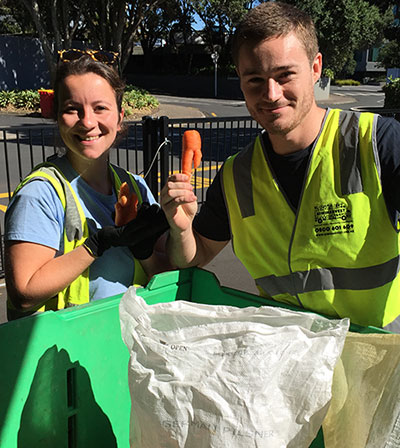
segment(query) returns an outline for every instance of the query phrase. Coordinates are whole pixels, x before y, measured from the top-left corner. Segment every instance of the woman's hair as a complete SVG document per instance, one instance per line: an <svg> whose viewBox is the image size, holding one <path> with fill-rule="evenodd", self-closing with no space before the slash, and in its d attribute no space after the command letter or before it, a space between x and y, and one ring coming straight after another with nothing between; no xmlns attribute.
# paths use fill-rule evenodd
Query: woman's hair
<svg viewBox="0 0 400 448"><path fill-rule="evenodd" d="M105 79L115 92L116 101L119 113L122 109L122 102L125 86L124 82L113 67L101 62L95 61L88 55L84 54L78 59L68 62L64 62L60 61L58 65L54 81L54 113L56 118L59 110L59 98L61 85L67 76L76 75L85 75L83 74L93 73Z"/></svg>
<svg viewBox="0 0 400 448"><path fill-rule="evenodd" d="M244 17L236 29L232 43L232 55L235 65L238 66L238 60L240 48L244 43L250 43L255 45L264 40L275 37L284 36L292 32L295 33L305 50L311 65L318 51L318 42L315 27L311 18L304 12L291 5L280 2L269 1L261 4L249 11Z"/></svg>

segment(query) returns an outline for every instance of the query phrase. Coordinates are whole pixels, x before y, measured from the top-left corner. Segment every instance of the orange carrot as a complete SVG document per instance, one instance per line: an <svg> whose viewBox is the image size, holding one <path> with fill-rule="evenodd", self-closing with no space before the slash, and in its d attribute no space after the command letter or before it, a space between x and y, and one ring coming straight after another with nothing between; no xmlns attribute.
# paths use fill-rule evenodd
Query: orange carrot
<svg viewBox="0 0 400 448"><path fill-rule="evenodd" d="M197 130L188 130L184 132L182 142L182 173L186 174L191 177L192 169L196 169L200 164L202 156L201 147L201 136Z"/></svg>
<svg viewBox="0 0 400 448"><path fill-rule="evenodd" d="M121 184L118 196L118 200L115 206L115 223L118 227L126 224L132 220L136 218L138 201L137 195L133 191L131 194L128 184L125 182Z"/></svg>

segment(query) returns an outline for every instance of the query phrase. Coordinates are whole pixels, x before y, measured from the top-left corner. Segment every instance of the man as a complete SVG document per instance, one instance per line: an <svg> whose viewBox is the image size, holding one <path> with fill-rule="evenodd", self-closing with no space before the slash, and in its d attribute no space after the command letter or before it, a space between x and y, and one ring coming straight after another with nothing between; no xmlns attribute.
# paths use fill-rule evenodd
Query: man
<svg viewBox="0 0 400 448"><path fill-rule="evenodd" d="M400 208L400 156L395 144L400 141L400 124L393 120L374 115L322 109L315 102L313 87L321 75L322 57L319 52L314 25L306 14L287 4L276 2L265 2L250 11L236 30L233 45L233 57L248 110L264 130L250 146L226 161L208 191L207 198L196 218L197 203L187 176L180 174L171 176L162 193L161 202L171 227L168 246L171 259L179 267L204 266L232 239L234 251L254 279L261 295L334 317L348 317L356 324L386 327L393 331L400 322L400 296L398 212Z"/></svg>

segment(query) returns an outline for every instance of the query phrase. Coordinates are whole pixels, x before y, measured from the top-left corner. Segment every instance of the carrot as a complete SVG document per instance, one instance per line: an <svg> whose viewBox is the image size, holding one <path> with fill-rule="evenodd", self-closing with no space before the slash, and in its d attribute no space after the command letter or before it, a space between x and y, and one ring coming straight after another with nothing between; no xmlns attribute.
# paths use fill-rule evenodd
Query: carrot
<svg viewBox="0 0 400 448"><path fill-rule="evenodd" d="M118 227L126 224L132 220L136 218L138 201L137 195L133 191L131 194L128 184L125 182L121 184L118 196L118 200L115 206L115 223Z"/></svg>
<svg viewBox="0 0 400 448"><path fill-rule="evenodd" d="M201 147L201 136L197 130L188 130L184 132L182 142L182 172L186 175L191 176L193 165L193 169L197 169L200 164L202 156Z"/></svg>

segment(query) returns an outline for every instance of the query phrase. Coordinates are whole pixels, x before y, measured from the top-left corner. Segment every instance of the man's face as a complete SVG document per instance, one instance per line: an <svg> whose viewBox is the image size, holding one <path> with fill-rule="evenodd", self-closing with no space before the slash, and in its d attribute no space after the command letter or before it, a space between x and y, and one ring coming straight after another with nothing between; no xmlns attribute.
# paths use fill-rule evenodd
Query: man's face
<svg viewBox="0 0 400 448"><path fill-rule="evenodd" d="M240 78L240 85L245 98L247 107L252 117L270 134L288 135L292 130L300 130L307 125L307 120L310 116L309 112L316 107L314 96L314 84L319 79L321 72L322 60L319 52L311 65L304 48L294 33L262 41L257 44L247 43L240 46L237 71Z"/></svg>

